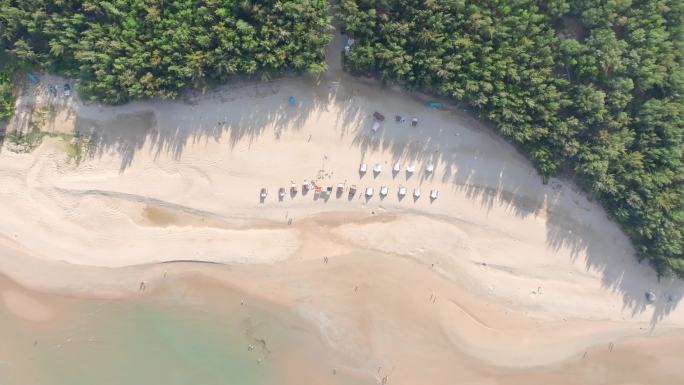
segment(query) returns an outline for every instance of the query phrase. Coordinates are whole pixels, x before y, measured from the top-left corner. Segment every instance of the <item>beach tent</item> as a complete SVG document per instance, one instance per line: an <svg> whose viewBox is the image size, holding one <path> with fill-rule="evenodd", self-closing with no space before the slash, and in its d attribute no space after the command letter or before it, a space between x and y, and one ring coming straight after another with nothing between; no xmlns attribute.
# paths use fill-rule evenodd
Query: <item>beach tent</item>
<svg viewBox="0 0 684 385"><path fill-rule="evenodd" d="M372 197L374 192L374 191L372 187L368 187L366 190L365 195L368 197Z"/></svg>
<svg viewBox="0 0 684 385"><path fill-rule="evenodd" d="M406 195L406 188L402 186L401 185L398 191L398 195L401 197L402 197Z"/></svg>
<svg viewBox="0 0 684 385"><path fill-rule="evenodd" d="M267 190L266 188L262 188L260 194L261 198L266 198L267 194Z"/></svg>
<svg viewBox="0 0 684 385"><path fill-rule="evenodd" d="M443 104L439 102L435 101L428 101L425 104L428 108L433 109L443 109Z"/></svg>
<svg viewBox="0 0 684 385"><path fill-rule="evenodd" d="M409 173L413 173L415 170L415 166L411 164L407 166L406 171Z"/></svg>
<svg viewBox="0 0 684 385"><path fill-rule="evenodd" d="M26 76L33 85L35 85L39 83L39 79L38 78L35 74L31 72L27 72Z"/></svg>
<svg viewBox="0 0 684 385"><path fill-rule="evenodd" d="M361 163L359 170L359 172L364 173L367 171L367 165L365 163Z"/></svg>
<svg viewBox="0 0 684 385"><path fill-rule="evenodd" d="M373 132L377 132L379 130L380 126L380 122L376 121L374 121L371 128Z"/></svg>
<svg viewBox="0 0 684 385"><path fill-rule="evenodd" d="M395 172L399 172L401 168L401 166L399 162L397 162L394 164L393 171Z"/></svg>
<svg viewBox="0 0 684 385"><path fill-rule="evenodd" d="M382 186L380 190L380 195L385 196L388 194L388 187L386 186Z"/></svg>
<svg viewBox="0 0 684 385"><path fill-rule="evenodd" d="M378 163L376 163L373 169L373 172L377 174L379 174L382 170L382 165Z"/></svg>
<svg viewBox="0 0 684 385"><path fill-rule="evenodd" d="M438 190L434 189L432 190L431 190L430 194L430 198L433 200L437 199L438 195Z"/></svg>
<svg viewBox="0 0 684 385"><path fill-rule="evenodd" d="M415 198L419 198L421 196L421 192L419 188L415 188L413 194Z"/></svg>
<svg viewBox="0 0 684 385"><path fill-rule="evenodd" d="M427 165L425 169L426 172L431 173L434 171L434 164L431 163Z"/></svg>
<svg viewBox="0 0 684 385"><path fill-rule="evenodd" d="M291 95L288 99L288 104L292 106L295 106L297 102L296 97L292 96Z"/></svg>

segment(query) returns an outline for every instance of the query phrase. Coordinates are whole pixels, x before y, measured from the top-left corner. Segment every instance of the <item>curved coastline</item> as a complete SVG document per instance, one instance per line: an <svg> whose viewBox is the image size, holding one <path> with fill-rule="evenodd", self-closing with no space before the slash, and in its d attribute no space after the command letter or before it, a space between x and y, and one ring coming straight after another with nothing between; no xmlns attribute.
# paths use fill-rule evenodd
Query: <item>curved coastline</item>
<svg viewBox="0 0 684 385"><path fill-rule="evenodd" d="M584 354L601 355L605 366L620 365L603 356L608 343L629 347L620 359L630 363L637 350L658 351L654 347L684 338L684 313L678 305L684 293L682 281L657 278L655 271L635 261L629 241L596 204L589 201L567 182L554 179L544 186L529 163L504 141L472 126L470 121L450 112L428 110L413 98L396 91L381 89L332 73L318 80L286 79L237 87L225 86L191 101L149 101L114 107L77 103L61 106L52 129L65 132L74 129L89 140L87 155L77 164L67 156L59 139L49 138L31 154L0 153L0 209L7 214L0 225L0 271L26 287L76 296L122 298L138 295L141 280L153 291L165 273L194 279L213 278L239 292L286 307L321 335L337 361L361 366L370 377L375 366L393 367L396 383L417 383L429 366L431 383L442 383L459 371L463 379L512 377L511 367L526 371L531 383L543 383L544 372L581 364ZM313 193L276 198L277 188L315 178L323 184L391 189L386 199L337 196L315 198ZM419 116L417 129L386 120L377 134L370 131L371 115L375 111ZM398 185L423 188L424 196L417 200L396 197ZM380 175L358 175L360 162L385 166ZM643 294L650 289L659 295L656 304L648 304ZM263 204L257 196L261 187L267 187L270 194ZM426 199L431 188L441 191L437 201ZM403 168L414 163L419 171L408 176ZM299 97L296 108L286 104L290 94ZM393 163L402 163L402 172L392 176ZM434 174L423 171L428 162L437 165ZM658 383L645 368L641 378ZM670 366L666 356L657 365Z"/></svg>

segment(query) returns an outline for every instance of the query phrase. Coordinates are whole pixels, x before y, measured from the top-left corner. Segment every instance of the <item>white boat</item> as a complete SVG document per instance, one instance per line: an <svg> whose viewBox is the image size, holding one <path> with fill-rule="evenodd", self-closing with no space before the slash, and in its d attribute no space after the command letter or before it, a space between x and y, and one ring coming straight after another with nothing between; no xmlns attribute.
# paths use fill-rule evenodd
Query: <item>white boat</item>
<svg viewBox="0 0 684 385"><path fill-rule="evenodd" d="M368 187L366 190L365 195L368 197L372 197L374 192L374 191L372 187Z"/></svg>
<svg viewBox="0 0 684 385"><path fill-rule="evenodd" d="M429 173L432 173L434 170L434 164L431 163L429 164L425 167L425 171Z"/></svg>
<svg viewBox="0 0 684 385"><path fill-rule="evenodd" d="M394 164L393 171L397 173L400 171L401 167L400 163L398 162L397 162Z"/></svg>
<svg viewBox="0 0 684 385"><path fill-rule="evenodd" d="M413 173L415 170L415 166L411 164L406 167L406 171L409 173Z"/></svg>
<svg viewBox="0 0 684 385"><path fill-rule="evenodd" d="M415 198L419 198L421 194L421 192L419 188L415 188L413 194L413 195Z"/></svg>
<svg viewBox="0 0 684 385"><path fill-rule="evenodd" d="M380 122L378 121L374 121L372 126L371 128L373 132L377 132L379 130L380 126Z"/></svg>
<svg viewBox="0 0 684 385"><path fill-rule="evenodd" d="M382 186L379 193L381 194L379 195L386 196L388 193L388 187L386 186Z"/></svg>
<svg viewBox="0 0 684 385"><path fill-rule="evenodd" d="M401 197L405 196L407 191L406 188L406 187L401 186L398 191L398 195Z"/></svg>
<svg viewBox="0 0 684 385"><path fill-rule="evenodd" d="M359 170L361 173L365 173L367 170L367 165L365 163L361 163Z"/></svg>
<svg viewBox="0 0 684 385"><path fill-rule="evenodd" d="M432 190L431 190L430 194L430 198L433 200L437 199L438 195L438 190L434 189Z"/></svg>
<svg viewBox="0 0 684 385"><path fill-rule="evenodd" d="M382 170L382 165L378 163L376 163L373 169L373 172L377 174L381 172Z"/></svg>

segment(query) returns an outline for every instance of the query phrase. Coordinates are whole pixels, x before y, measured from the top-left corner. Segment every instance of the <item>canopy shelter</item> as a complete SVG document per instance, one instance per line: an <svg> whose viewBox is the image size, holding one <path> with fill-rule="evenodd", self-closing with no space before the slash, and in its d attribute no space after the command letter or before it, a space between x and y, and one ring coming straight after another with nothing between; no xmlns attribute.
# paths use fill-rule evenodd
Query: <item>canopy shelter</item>
<svg viewBox="0 0 684 385"><path fill-rule="evenodd" d="M396 162L393 167L393 171L395 172L399 172L401 168L401 164L398 162Z"/></svg>

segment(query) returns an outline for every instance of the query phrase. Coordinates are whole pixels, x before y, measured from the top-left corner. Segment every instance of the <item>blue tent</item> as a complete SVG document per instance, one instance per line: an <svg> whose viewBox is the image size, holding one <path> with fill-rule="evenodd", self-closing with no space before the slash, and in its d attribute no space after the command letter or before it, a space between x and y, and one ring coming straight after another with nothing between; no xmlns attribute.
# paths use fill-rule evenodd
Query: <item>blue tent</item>
<svg viewBox="0 0 684 385"><path fill-rule="evenodd" d="M294 96L290 96L288 100L288 104L294 106L296 105L297 101L295 97Z"/></svg>
<svg viewBox="0 0 684 385"><path fill-rule="evenodd" d="M443 108L443 104L439 102L435 101L429 101L425 102L425 104L428 108L435 109L441 109Z"/></svg>
<svg viewBox="0 0 684 385"><path fill-rule="evenodd" d="M39 83L39 80L37 76L31 72L29 72L26 74L27 78L31 81L31 83L35 85Z"/></svg>

